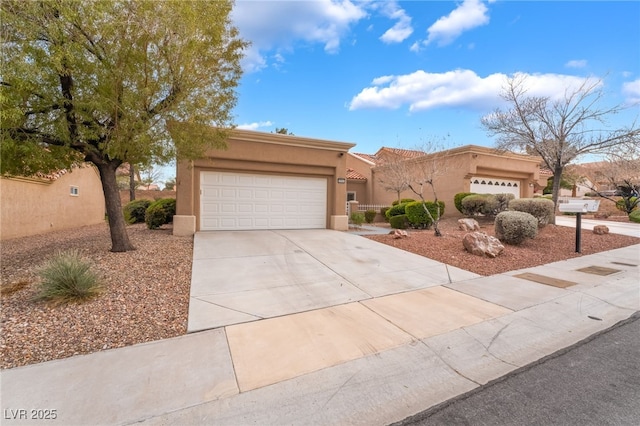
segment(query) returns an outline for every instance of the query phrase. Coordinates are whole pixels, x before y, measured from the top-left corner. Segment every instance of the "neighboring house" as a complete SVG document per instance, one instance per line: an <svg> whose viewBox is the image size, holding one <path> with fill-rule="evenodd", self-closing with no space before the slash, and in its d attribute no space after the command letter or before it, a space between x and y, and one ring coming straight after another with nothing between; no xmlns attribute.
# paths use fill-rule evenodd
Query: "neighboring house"
<svg viewBox="0 0 640 426"><path fill-rule="evenodd" d="M80 167L74 167L71 171L63 170L53 174L26 178L22 177L0 177L0 240L40 234L45 232L76 228L105 222L105 203L100 178L97 170L94 166L87 164Z"/></svg>
<svg viewBox="0 0 640 426"><path fill-rule="evenodd" d="M346 164L349 150L354 144L328 141L274 133L266 133L236 129L231 133L226 150L210 150L205 158L190 162L182 161L177 164L176 192L177 202L174 224L174 235L189 235L196 231L213 230L298 229L348 229L346 206L348 177Z"/></svg>
<svg viewBox="0 0 640 426"><path fill-rule="evenodd" d="M461 147L427 155L419 151L382 147L375 155L354 153L347 157L347 167L362 176L366 182L363 186L362 179L348 180L347 191L353 193L353 198L363 204L389 205L398 197L396 193L386 190L381 182L385 179L385 170L398 161L405 163L409 174L418 175L425 173L420 171L435 166L434 185L438 195L438 199L445 202L447 215L460 215L454 207L453 198L459 192L490 193L511 193L517 198L530 197L546 185L546 178L540 175L541 158L537 157L499 152L490 148L471 145ZM433 200L433 194L430 187L425 186L423 194L426 200ZM401 193L401 198L418 198L412 191L406 190Z"/></svg>

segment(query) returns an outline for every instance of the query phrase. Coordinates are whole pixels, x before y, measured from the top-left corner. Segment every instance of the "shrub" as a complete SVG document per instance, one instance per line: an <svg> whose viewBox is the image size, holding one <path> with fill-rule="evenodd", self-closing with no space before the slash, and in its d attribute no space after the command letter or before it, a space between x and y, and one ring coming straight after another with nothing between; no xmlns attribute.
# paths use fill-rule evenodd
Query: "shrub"
<svg viewBox="0 0 640 426"><path fill-rule="evenodd" d="M37 272L41 280L36 298L40 299L49 300L56 303L65 303L90 299L100 293L103 289L98 276L91 269L91 265L82 259L80 253L75 250L64 252L58 252L50 259L41 266Z"/></svg>
<svg viewBox="0 0 640 426"><path fill-rule="evenodd" d="M407 219L412 226L420 228L429 228L433 222L425 210L421 201L417 201L406 204L405 211ZM439 200L438 203L428 201L424 203L434 220L437 220L444 215L445 203ZM439 217L438 214L438 207L439 209Z"/></svg>
<svg viewBox="0 0 640 426"><path fill-rule="evenodd" d="M627 199L623 198L617 201L615 205L617 209L621 211L626 213L630 211L628 210L630 209L632 213L633 211L637 210L638 204L638 198L636 197L631 197Z"/></svg>
<svg viewBox="0 0 640 426"><path fill-rule="evenodd" d="M364 216L366 223L370 224L373 223L377 214L378 213L374 210L367 210L364 212Z"/></svg>
<svg viewBox="0 0 640 426"><path fill-rule="evenodd" d="M149 229L156 229L165 224L171 223L175 214L176 206L176 200L172 198L163 198L165 199L160 199L150 204L145 213L145 222Z"/></svg>
<svg viewBox="0 0 640 426"><path fill-rule="evenodd" d="M508 209L508 206L510 201L515 199L515 195L507 193L502 193L500 194L495 194L496 201L497 203L497 207L495 213L496 214L497 214Z"/></svg>
<svg viewBox="0 0 640 426"><path fill-rule="evenodd" d="M520 198L522 199L511 200L509 203L509 209L511 210L529 213L538 220L538 226L542 227L551 222L555 214L555 206L552 200L544 198Z"/></svg>
<svg viewBox="0 0 640 426"><path fill-rule="evenodd" d="M145 222L145 213L151 202L150 200L143 199L139 200L134 200L126 204L123 208L124 217L126 222L130 224L139 223Z"/></svg>
<svg viewBox="0 0 640 426"><path fill-rule="evenodd" d="M496 213L498 206L498 202L496 198L493 194L474 194L463 198L461 203L462 205L463 214L470 216L482 215L486 216L490 216Z"/></svg>
<svg viewBox="0 0 640 426"><path fill-rule="evenodd" d="M400 203L389 208L386 212L386 217L389 219L394 216L400 215L404 215L405 214L405 210L407 203Z"/></svg>
<svg viewBox="0 0 640 426"><path fill-rule="evenodd" d="M407 218L406 215L402 214L402 215L391 216L389 219L390 224L392 228L397 229L405 229L407 228L409 223Z"/></svg>
<svg viewBox="0 0 640 426"><path fill-rule="evenodd" d="M365 220L365 216L363 213L359 212L352 212L350 216L350 219L352 223L358 227L361 227Z"/></svg>
<svg viewBox="0 0 640 426"><path fill-rule="evenodd" d="M538 227L538 220L532 215L528 213L519 211L507 211L497 214L495 221L495 234L498 239L508 244L515 245L520 244L528 238L536 238Z"/></svg>
<svg viewBox="0 0 640 426"><path fill-rule="evenodd" d="M396 200L392 202L392 206L395 206L399 204L404 204L415 201L414 199L409 198L406 198L402 199L400 201Z"/></svg>
<svg viewBox="0 0 640 426"><path fill-rule="evenodd" d="M386 212L391 208L389 207L382 207L380 210L380 212L384 220L387 222L389 221L389 217L386 214Z"/></svg>
<svg viewBox="0 0 640 426"><path fill-rule="evenodd" d="M640 209L636 209L638 210L635 210L629 214L629 220L632 222L636 223L640 223Z"/></svg>
<svg viewBox="0 0 640 426"><path fill-rule="evenodd" d="M455 207L459 212L464 214L462 204L462 200L467 196L471 195L475 195L475 193L463 192L455 194L454 199L454 205Z"/></svg>

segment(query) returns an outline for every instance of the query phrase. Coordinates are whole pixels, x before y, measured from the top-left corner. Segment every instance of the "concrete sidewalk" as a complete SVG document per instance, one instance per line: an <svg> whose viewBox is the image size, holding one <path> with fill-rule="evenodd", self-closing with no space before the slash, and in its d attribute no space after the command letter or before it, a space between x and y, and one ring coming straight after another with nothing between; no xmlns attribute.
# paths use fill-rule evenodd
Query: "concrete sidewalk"
<svg viewBox="0 0 640 426"><path fill-rule="evenodd" d="M356 300L310 309L292 304L292 311L256 321L242 321L176 338L2 371L0 375L2 389L2 425L42 423L34 417L54 411L57 424L250 424L389 424L470 390L572 344L631 316L639 309L640 244L638 245L490 277L466 276L435 283L423 279L423 285L389 292L381 287L382 280L372 287L352 286L365 295ZM302 270L336 251L336 247L307 237L297 241L293 231L283 240L271 238L272 244L256 250L254 262L275 246L298 256L296 251L318 244L311 259L305 257ZM357 261L360 249L386 257L401 254L366 246L360 237L340 232L333 244L345 243ZM329 269L344 279L348 271L357 271L357 263L343 263ZM433 263L420 273L442 281L441 264ZM383 263L369 278L381 275L392 276L397 265ZM262 298L260 289L243 289L251 293ZM257 279L248 277L245 284Z"/></svg>
<svg viewBox="0 0 640 426"><path fill-rule="evenodd" d="M608 227L611 234L612 233L626 235L640 238L640 224L629 222L618 222L602 220L588 219L581 219L581 230L592 230L597 225L604 225ZM556 225L562 226L575 227L576 225L576 217L570 216L556 216Z"/></svg>

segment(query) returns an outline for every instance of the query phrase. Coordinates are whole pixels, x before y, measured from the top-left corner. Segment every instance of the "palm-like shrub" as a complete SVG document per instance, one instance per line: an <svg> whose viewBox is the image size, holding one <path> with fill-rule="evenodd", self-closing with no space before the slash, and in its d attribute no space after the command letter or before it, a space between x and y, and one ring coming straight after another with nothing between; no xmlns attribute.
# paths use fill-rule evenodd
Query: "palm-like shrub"
<svg viewBox="0 0 640 426"><path fill-rule="evenodd" d="M104 289L98 276L91 268L91 264L82 259L80 252L76 250L62 252L58 252L38 269L38 274L41 280L36 298L51 301L55 303L66 303L85 300L95 297Z"/></svg>

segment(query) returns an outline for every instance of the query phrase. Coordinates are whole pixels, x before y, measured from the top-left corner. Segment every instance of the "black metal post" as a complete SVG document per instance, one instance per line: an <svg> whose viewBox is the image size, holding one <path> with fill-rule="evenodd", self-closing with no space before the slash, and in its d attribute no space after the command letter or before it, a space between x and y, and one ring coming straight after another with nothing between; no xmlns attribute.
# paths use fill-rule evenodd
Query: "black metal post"
<svg viewBox="0 0 640 426"><path fill-rule="evenodd" d="M577 254L581 252L581 214L583 213L577 213L576 222L576 246L575 250Z"/></svg>

